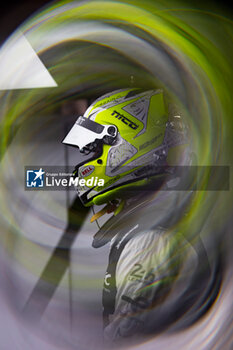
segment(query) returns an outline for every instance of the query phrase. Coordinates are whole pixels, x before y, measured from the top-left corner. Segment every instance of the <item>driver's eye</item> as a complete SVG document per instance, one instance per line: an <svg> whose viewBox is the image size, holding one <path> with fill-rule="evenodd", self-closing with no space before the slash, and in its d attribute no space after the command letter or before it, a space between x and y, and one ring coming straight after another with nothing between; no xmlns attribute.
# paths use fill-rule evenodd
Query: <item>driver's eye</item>
<svg viewBox="0 0 233 350"><path fill-rule="evenodd" d="M109 145L113 145L116 141L116 137L109 136L105 135L107 136L104 136L103 140L105 144Z"/></svg>
<svg viewBox="0 0 233 350"><path fill-rule="evenodd" d="M82 147L84 148L80 149L80 153L85 154L83 155L88 155L91 151L86 147Z"/></svg>

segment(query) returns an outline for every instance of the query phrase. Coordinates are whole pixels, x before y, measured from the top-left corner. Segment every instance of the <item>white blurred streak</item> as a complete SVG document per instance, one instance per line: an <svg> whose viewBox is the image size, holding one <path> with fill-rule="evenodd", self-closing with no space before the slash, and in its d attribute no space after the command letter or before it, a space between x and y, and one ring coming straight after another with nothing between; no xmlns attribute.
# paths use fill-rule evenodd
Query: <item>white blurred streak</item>
<svg viewBox="0 0 233 350"><path fill-rule="evenodd" d="M14 36L7 40L5 44L1 47L0 52L0 73L1 77L0 82L0 90L34 88L56 87L57 85L55 81L39 58L23 34L19 34Z"/></svg>

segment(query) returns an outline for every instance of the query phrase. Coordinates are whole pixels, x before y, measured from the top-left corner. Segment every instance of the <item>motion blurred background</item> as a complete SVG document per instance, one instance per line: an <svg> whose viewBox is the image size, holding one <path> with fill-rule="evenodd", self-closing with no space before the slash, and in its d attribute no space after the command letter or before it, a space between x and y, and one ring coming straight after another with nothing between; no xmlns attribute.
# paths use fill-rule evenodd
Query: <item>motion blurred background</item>
<svg viewBox="0 0 233 350"><path fill-rule="evenodd" d="M90 223L91 212L87 214L86 223L79 234L64 239L70 207L75 197L75 191L24 191L24 166L58 165L75 166L80 160L77 150L64 147L61 142L76 119L95 98L106 92L133 84L145 88L166 88L185 115L193 134L193 146L198 157L198 165L232 165L232 67L233 57L232 40L233 34L231 5L223 1L196 2L188 1L130 1L68 1L51 3L47 1L8 1L1 9L0 32L1 50L6 47L30 44L49 73L47 86L33 86L36 82L22 70L22 76L17 74L20 51L16 52L9 60L0 50L0 95L1 173L0 214L1 224L0 255L1 265L0 300L2 312L0 319L0 349L87 349L102 348L101 292L103 278L107 264L108 245L96 250L91 247L93 234L97 231L97 226ZM195 199L189 221L180 223L185 230L200 234L211 259L215 259L216 247L221 247L226 258L223 284L217 300L204 318L192 327L181 332L167 336L162 334L149 342L134 347L140 349L222 349L227 350L232 348L232 271L231 264L232 232L232 190L220 192L199 192ZM25 87L22 82L28 81L29 86ZM51 260L57 247L55 259Z"/></svg>

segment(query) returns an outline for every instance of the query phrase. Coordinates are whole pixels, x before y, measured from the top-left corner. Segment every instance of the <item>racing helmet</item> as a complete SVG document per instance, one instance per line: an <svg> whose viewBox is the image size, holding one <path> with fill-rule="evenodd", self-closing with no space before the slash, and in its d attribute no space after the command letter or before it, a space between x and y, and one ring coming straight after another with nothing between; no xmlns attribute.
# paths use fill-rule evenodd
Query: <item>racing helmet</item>
<svg viewBox="0 0 233 350"><path fill-rule="evenodd" d="M79 117L72 128L63 141L64 144L78 147L80 152L91 157L76 165L73 175L78 180L76 187L78 195L85 206L100 205L118 197L124 196L129 190L133 191L137 188L143 188L147 183L149 178L158 178L165 174L168 163L169 153L172 148L187 143L183 127L177 115L170 121L163 91L159 89L146 91L138 88L127 88L108 93L99 98L92 103L83 115Z"/></svg>

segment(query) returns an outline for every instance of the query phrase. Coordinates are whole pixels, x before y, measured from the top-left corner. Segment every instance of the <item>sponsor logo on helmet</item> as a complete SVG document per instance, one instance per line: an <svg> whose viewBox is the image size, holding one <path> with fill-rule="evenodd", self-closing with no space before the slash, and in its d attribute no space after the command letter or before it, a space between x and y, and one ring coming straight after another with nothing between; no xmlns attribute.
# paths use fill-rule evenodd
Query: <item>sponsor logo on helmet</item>
<svg viewBox="0 0 233 350"><path fill-rule="evenodd" d="M130 120L130 119L116 111L112 111L114 112L110 115L114 116L119 120L120 120L125 124L127 125L134 130L135 130L140 126L138 125Z"/></svg>
<svg viewBox="0 0 233 350"><path fill-rule="evenodd" d="M82 177L84 177L88 176L94 171L95 167L91 165L85 167L80 169L80 170Z"/></svg>

